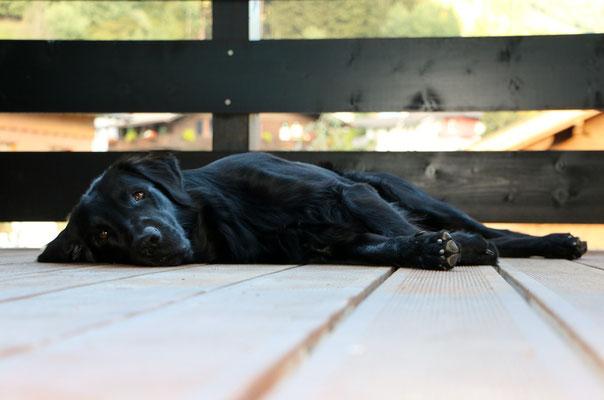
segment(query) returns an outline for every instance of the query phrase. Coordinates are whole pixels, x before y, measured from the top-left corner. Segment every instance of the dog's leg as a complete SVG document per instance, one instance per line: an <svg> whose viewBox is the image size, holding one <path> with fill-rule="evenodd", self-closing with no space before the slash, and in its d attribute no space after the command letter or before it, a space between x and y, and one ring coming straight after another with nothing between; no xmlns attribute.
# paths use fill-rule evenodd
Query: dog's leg
<svg viewBox="0 0 604 400"><path fill-rule="evenodd" d="M571 260L579 258L587 251L587 243L567 233L562 234L558 233L540 237L529 236L527 235L521 237L513 235L506 235L496 238L490 239L496 246L501 257L520 257L541 256L547 258L561 258Z"/></svg>
<svg viewBox="0 0 604 400"><path fill-rule="evenodd" d="M363 225L368 232L388 237L407 236L418 233L421 230L408 221L403 212L394 208L379 195L370 185L362 184L353 184L342 189L342 204L345 211L350 217Z"/></svg>
<svg viewBox="0 0 604 400"><path fill-rule="evenodd" d="M478 234L485 238L498 237L504 234L515 234L514 232L497 230L489 228L447 203L433 198L411 183L395 175L384 173L374 173L350 171L339 172L345 177L354 181L366 183L373 187L386 202L395 204L402 209L419 225L426 229L437 231L442 229L450 231L461 231Z"/></svg>
<svg viewBox="0 0 604 400"><path fill-rule="evenodd" d="M493 261L490 252L495 252L494 244L502 257L518 257L541 256L549 258L556 258L577 259L587 251L587 244L578 238L571 235L558 233L541 237L537 237L512 231L495 229L487 227L451 205L433 198L412 184L392 174L356 172L351 172L340 172L343 176L354 181L367 183L376 189L379 194L385 201L395 203L405 210L417 224L427 229L434 230L462 231L454 234L454 239L461 245L463 253L460 264L480 264L484 263L493 264L489 260ZM478 238L472 238L471 234L479 235L487 240L486 249Z"/></svg>
<svg viewBox="0 0 604 400"><path fill-rule="evenodd" d="M350 241L333 245L331 251L333 259L331 261L356 264L391 265L399 267L414 267L430 269L448 270L454 267L460 258L460 251L459 247L447 231L439 232L420 232L411 236L387 237L369 233L357 235Z"/></svg>

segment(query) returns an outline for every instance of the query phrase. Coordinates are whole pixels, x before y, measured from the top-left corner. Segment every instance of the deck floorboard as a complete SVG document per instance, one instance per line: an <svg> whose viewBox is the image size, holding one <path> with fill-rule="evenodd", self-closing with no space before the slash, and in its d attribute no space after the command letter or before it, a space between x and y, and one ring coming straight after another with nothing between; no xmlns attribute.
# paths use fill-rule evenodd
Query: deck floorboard
<svg viewBox="0 0 604 400"><path fill-rule="evenodd" d="M536 313L493 268L485 267L458 267L448 272L400 269L376 291L310 355L308 359L290 378L285 380L270 393L269 399L362 399L369 398L392 399L507 399L570 398L595 399L602 395L601 379Z"/></svg>
<svg viewBox="0 0 604 400"><path fill-rule="evenodd" d="M505 277L520 289L525 297L539 309L545 313L589 355L604 375L604 271L580 263L563 260L530 259L526 260L519 260L509 259L502 262L500 268Z"/></svg>
<svg viewBox="0 0 604 400"><path fill-rule="evenodd" d="M582 260L503 259L499 270L489 266L459 267L447 272L383 267L320 265L192 265L154 268L98 265L36 264L37 250L0 250L0 398L170 398L255 399L327 398L592 399L604 398L604 334L604 253L588 253Z"/></svg>

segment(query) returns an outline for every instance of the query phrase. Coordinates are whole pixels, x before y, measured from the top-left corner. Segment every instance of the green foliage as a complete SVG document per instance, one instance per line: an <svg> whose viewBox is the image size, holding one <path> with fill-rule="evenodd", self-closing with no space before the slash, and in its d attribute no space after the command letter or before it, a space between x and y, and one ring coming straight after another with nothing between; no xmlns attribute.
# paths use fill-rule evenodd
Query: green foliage
<svg viewBox="0 0 604 400"><path fill-rule="evenodd" d="M342 0L270 1L265 2L264 38L339 38L427 36L453 36L460 34L460 22L453 8L441 5L435 0Z"/></svg>
<svg viewBox="0 0 604 400"><path fill-rule="evenodd" d="M72 39L84 38L100 40L117 39L172 39L195 38L203 35L202 3L193 1L181 2L112 2L104 1L102 2L54 2L48 5L44 18L50 29L57 38Z"/></svg>
<svg viewBox="0 0 604 400"><path fill-rule="evenodd" d="M4 38L18 37L23 38L79 39L100 40L140 40L201 39L209 37L211 28L211 4L207 1L47 1L27 1L7 2L1 1L0 6L0 17L9 12L17 13L23 20L25 26L18 28L9 26L0 30Z"/></svg>
<svg viewBox="0 0 604 400"><path fill-rule="evenodd" d="M304 148L306 150L315 150L319 151L326 150L374 150L375 144L365 141L365 131L362 129L353 128L345 124L340 120L328 114L322 114L319 119L307 125L306 130L314 135L314 140L306 144L300 142L297 150Z"/></svg>
<svg viewBox="0 0 604 400"><path fill-rule="evenodd" d="M138 138L138 135L136 131L132 128L128 128L128 129L124 137L124 140L127 142L131 142Z"/></svg>
<svg viewBox="0 0 604 400"><path fill-rule="evenodd" d="M183 141L184 140L190 142L195 142L196 138L195 131L194 133L193 129L185 129L182 134Z"/></svg>
<svg viewBox="0 0 604 400"><path fill-rule="evenodd" d="M461 33L461 26L459 18L453 8L444 6L433 0L426 0L421 2L414 7L410 8L402 4L396 4L389 10L386 16L386 21L381 30L382 36L387 37L428 37L459 36Z"/></svg>
<svg viewBox="0 0 604 400"><path fill-rule="evenodd" d="M264 7L264 16L263 37L268 39L273 38L340 38L375 37L380 35L380 28L385 14L395 3L401 3L401 0L311 0L297 1L267 0ZM412 5L419 0L403 0L402 3Z"/></svg>
<svg viewBox="0 0 604 400"><path fill-rule="evenodd" d="M30 3L25 1L0 1L0 17L5 18L21 19L26 8Z"/></svg>

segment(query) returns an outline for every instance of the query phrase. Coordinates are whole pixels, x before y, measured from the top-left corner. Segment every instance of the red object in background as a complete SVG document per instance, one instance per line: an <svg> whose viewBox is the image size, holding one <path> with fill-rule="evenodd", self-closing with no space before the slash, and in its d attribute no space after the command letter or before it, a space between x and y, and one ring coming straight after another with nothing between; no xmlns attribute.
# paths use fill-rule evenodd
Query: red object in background
<svg viewBox="0 0 604 400"><path fill-rule="evenodd" d="M158 135L159 134L155 131L150 129L146 129L143 134L143 138L146 140L153 140L157 139Z"/></svg>
<svg viewBox="0 0 604 400"><path fill-rule="evenodd" d="M476 125L479 121L477 119L461 117L455 117L451 118L447 118L443 119L442 125L442 129L440 135L442 137L454 137L471 138L476 135Z"/></svg>

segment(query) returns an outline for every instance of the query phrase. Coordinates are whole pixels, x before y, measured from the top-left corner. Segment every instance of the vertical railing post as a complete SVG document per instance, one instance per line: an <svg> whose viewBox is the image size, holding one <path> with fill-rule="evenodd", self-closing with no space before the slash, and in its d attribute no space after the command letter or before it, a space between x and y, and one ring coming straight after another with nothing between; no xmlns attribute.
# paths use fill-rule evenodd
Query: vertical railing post
<svg viewBox="0 0 604 400"><path fill-rule="evenodd" d="M231 114L213 113L213 151L244 152L250 150L250 135L258 136L259 126L259 119L257 115L243 114ZM212 8L212 40L237 41L250 41L249 4L248 0L230 0L228 1L213 1ZM230 99L225 98L225 104L229 105Z"/></svg>

